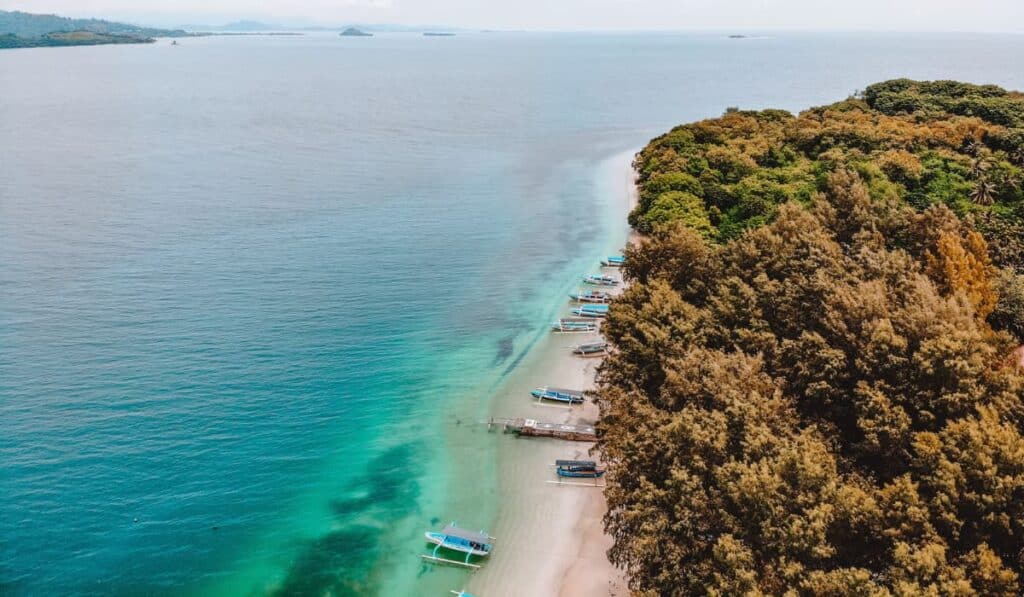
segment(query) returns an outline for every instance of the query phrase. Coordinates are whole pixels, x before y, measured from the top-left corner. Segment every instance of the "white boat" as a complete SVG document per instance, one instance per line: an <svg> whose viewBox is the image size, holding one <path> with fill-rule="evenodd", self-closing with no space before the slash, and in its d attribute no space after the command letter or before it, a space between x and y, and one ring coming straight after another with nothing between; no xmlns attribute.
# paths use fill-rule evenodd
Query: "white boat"
<svg viewBox="0 0 1024 597"><path fill-rule="evenodd" d="M605 342L596 342L594 343L589 343L576 346L573 350L573 354L583 357L598 357L606 355L608 351L608 344Z"/></svg>
<svg viewBox="0 0 1024 597"><path fill-rule="evenodd" d="M593 303L606 303L612 301L612 295L608 292L597 290L584 290L569 294L571 299L578 302Z"/></svg>
<svg viewBox="0 0 1024 597"><path fill-rule="evenodd" d="M597 322L592 318L562 318L552 324L552 330L561 333L587 333L596 332L598 328Z"/></svg>
<svg viewBox="0 0 1024 597"><path fill-rule="evenodd" d="M429 555L421 555L426 560L476 568L481 566L470 562L471 557L484 557L491 554L493 537L482 531L478 532L459 528L453 523L449 523L439 532L429 531L425 533L426 540L436 546ZM438 554L441 548L466 554L462 561L439 557Z"/></svg>
<svg viewBox="0 0 1024 597"><path fill-rule="evenodd" d="M616 286L621 282L617 279L609 276L598 274L593 274L583 278L583 283L591 285L606 286Z"/></svg>

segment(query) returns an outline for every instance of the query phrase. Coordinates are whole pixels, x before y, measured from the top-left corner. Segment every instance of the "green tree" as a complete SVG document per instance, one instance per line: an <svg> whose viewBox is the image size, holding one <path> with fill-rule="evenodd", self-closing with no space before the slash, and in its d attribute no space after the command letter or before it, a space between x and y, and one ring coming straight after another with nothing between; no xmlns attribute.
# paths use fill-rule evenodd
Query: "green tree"
<svg viewBox="0 0 1024 597"><path fill-rule="evenodd" d="M748 229L760 227L776 217L780 205L793 200L808 205L816 193L824 190L831 172L850 170L859 173L873 202L899 202L920 211L934 205L946 205L961 217L991 210L1014 222L1024 221L1024 178L1019 155L1024 143L1024 95L992 86L943 81L927 82L896 80L869 86L862 96L806 111L796 116L783 111L729 111L721 117L681 126L652 141L636 158L640 178L640 201L629 220L640 232L650 233L654 225L682 219L695 223L707 238L721 242L736 238ZM703 200L707 221L695 209L656 199L668 190L688 193ZM989 237L991 246L1014 242L1011 238Z"/></svg>

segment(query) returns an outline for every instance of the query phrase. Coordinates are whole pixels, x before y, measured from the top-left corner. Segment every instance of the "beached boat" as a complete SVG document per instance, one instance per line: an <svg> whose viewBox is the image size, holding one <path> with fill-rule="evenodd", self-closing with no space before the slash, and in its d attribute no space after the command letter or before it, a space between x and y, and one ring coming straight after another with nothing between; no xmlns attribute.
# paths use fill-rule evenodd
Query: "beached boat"
<svg viewBox="0 0 1024 597"><path fill-rule="evenodd" d="M605 469L581 470L568 470L561 468L557 468L556 471L559 477L576 478L601 478L605 473Z"/></svg>
<svg viewBox="0 0 1024 597"><path fill-rule="evenodd" d="M563 333L588 333L597 331L597 323L591 318L562 318L552 324L553 331Z"/></svg>
<svg viewBox="0 0 1024 597"><path fill-rule="evenodd" d="M608 267L622 267L625 263L625 257L620 255L615 256L610 256L601 262L603 266Z"/></svg>
<svg viewBox="0 0 1024 597"><path fill-rule="evenodd" d="M606 342L596 342L592 343L582 344L575 347L573 351L573 354L584 357L595 357L604 356L608 351L608 346Z"/></svg>
<svg viewBox="0 0 1024 597"><path fill-rule="evenodd" d="M583 391L558 388L543 387L532 390L531 394L539 400L549 400L573 404L582 404L585 400Z"/></svg>
<svg viewBox="0 0 1024 597"><path fill-rule="evenodd" d="M605 318L608 314L609 305L605 304L583 304L578 307L573 309L572 313L578 316L586 318Z"/></svg>
<svg viewBox="0 0 1024 597"><path fill-rule="evenodd" d="M611 301L612 295L607 292L595 290L585 290L569 294L569 297L573 300L578 302L593 303L606 303Z"/></svg>
<svg viewBox="0 0 1024 597"><path fill-rule="evenodd" d="M420 556L425 559L431 561L478 568L481 566L470 562L471 557L481 557L488 556L492 550L491 542L494 538L482 531L478 532L459 528L454 522L447 525L439 532L427 531L425 535L427 541L436 545L430 554ZM466 554L462 561L437 557L441 548Z"/></svg>
<svg viewBox="0 0 1024 597"><path fill-rule="evenodd" d="M583 277L583 283L591 285L606 286L616 286L621 282L617 279L610 276L596 274Z"/></svg>
<svg viewBox="0 0 1024 597"><path fill-rule="evenodd" d="M556 471L559 477L580 478L599 478L605 474L605 469L598 468L596 462L592 461L562 460L556 460Z"/></svg>

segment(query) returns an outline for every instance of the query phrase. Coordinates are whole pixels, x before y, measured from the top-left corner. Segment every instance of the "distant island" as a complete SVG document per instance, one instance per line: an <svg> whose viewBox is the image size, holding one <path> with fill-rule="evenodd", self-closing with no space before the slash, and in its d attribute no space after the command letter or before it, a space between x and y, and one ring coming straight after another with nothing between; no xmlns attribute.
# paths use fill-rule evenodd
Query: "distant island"
<svg viewBox="0 0 1024 597"><path fill-rule="evenodd" d="M431 37L451 37L456 35L455 33L445 32L424 32L422 36Z"/></svg>
<svg viewBox="0 0 1024 597"><path fill-rule="evenodd" d="M741 34L733 34L728 36L728 38L733 39L745 39L749 36Z"/></svg>
<svg viewBox="0 0 1024 597"><path fill-rule="evenodd" d="M287 27L258 21L246 20L240 20L223 25L217 28L222 31L237 32L258 32L279 31L287 29Z"/></svg>
<svg viewBox="0 0 1024 597"><path fill-rule="evenodd" d="M241 20L221 25L182 25L181 28L194 32L202 32L194 35L227 36L300 36L305 34L295 30L296 28L282 25L248 20Z"/></svg>
<svg viewBox="0 0 1024 597"><path fill-rule="evenodd" d="M34 14L17 11L0 11L0 49L115 44L152 43L156 37L184 37L192 35L182 30L170 30L142 27L134 25L94 19L74 19L51 15Z"/></svg>
<svg viewBox="0 0 1024 597"><path fill-rule="evenodd" d="M256 31L252 32L230 31L212 31L210 32L196 33L195 36L226 37L244 37L253 36L264 37L287 36L304 36L305 34L301 32L283 31Z"/></svg>
<svg viewBox="0 0 1024 597"><path fill-rule="evenodd" d="M339 35L346 37L370 37L374 35L372 34L353 27L349 27L341 32Z"/></svg>

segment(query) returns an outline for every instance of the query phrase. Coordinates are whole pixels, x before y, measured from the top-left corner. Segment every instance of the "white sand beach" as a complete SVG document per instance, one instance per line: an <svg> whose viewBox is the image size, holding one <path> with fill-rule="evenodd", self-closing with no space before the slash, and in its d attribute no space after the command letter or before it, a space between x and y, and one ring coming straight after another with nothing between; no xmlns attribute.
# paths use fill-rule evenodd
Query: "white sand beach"
<svg viewBox="0 0 1024 597"><path fill-rule="evenodd" d="M623 574L608 561L606 552L613 542L603 531L604 499L601 487L557 484L553 464L556 459L588 459L592 444L541 438L520 438L499 433L497 439L500 443L498 463L501 502L492 532L496 538L495 549L486 565L472 576L467 589L483 597L522 596L594 597L628 595ZM496 417L524 417L563 423L594 423L600 414L592 402L571 408L538 405L529 395L531 389L544 385L577 389L592 389L600 360L575 357L570 350L577 344L598 339L596 334L552 334L539 342L510 376L493 401L492 415ZM621 165L621 217L625 228L625 214L636 199L630 152L615 158Z"/></svg>

